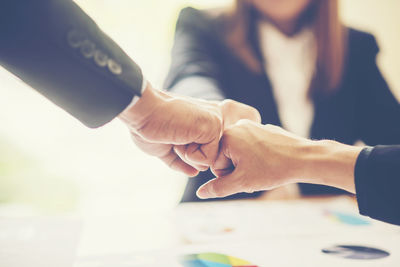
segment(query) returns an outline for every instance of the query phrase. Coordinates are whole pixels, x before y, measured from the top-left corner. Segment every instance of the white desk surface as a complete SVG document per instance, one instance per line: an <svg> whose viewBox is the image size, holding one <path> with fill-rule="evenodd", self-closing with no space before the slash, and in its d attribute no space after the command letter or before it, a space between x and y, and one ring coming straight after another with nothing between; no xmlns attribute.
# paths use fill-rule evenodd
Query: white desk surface
<svg viewBox="0 0 400 267"><path fill-rule="evenodd" d="M245 259L258 266L393 266L400 267L400 227L382 223L358 216L355 201L347 197L319 200L253 201L232 201L208 203L195 203L179 205L173 212L166 214L150 214L140 213L123 216L103 216L74 218L18 218L0 217L0 266L12 267L53 266L70 267L75 260L74 267L99 267L180 266L175 260L177 255L206 252L222 253ZM340 258L322 253L321 249L334 245L360 245L378 248L392 253L389 257L376 260L353 260ZM350 224L338 220L338 213L350 217Z"/></svg>

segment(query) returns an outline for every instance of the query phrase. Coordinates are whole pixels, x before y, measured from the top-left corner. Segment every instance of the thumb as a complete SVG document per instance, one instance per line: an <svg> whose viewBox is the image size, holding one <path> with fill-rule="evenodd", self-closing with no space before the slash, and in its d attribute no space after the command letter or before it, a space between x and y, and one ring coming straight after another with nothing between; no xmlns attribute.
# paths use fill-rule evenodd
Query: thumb
<svg viewBox="0 0 400 267"><path fill-rule="evenodd" d="M232 161L223 151L223 149L221 149L217 158L215 162L211 167L211 170L213 174L217 177L225 176L234 171L235 167Z"/></svg>
<svg viewBox="0 0 400 267"><path fill-rule="evenodd" d="M230 150L232 150L231 143L228 139L227 135L223 135L220 141L219 152L217 158L214 163L211 167L211 170L215 176L219 177L228 175L228 174L233 172L235 168L235 161L232 157Z"/></svg>
<svg viewBox="0 0 400 267"><path fill-rule="evenodd" d="M216 198L220 198L235 194L243 191L241 184L237 178L236 179L237 172L235 171L227 175L215 178L202 185L197 191L197 196L201 199Z"/></svg>

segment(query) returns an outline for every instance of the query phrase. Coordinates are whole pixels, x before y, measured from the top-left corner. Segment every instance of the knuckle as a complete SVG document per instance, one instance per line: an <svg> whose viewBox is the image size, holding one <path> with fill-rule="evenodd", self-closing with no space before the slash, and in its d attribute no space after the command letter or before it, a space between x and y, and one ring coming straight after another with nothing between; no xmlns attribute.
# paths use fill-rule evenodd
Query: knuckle
<svg viewBox="0 0 400 267"><path fill-rule="evenodd" d="M275 126L271 124L267 124L263 126L265 127L264 128L267 130L272 131L276 129L276 126Z"/></svg>
<svg viewBox="0 0 400 267"><path fill-rule="evenodd" d="M236 136L235 133L237 131L236 127L231 127L227 129L224 132L223 138L223 142L226 141L224 142L229 142L229 140L230 140Z"/></svg>
<svg viewBox="0 0 400 267"><path fill-rule="evenodd" d="M201 113L203 114L199 114L196 121L197 125L196 129L197 128L200 132L203 132L209 129L215 125L215 119L211 114L205 113Z"/></svg>
<svg viewBox="0 0 400 267"><path fill-rule="evenodd" d="M222 120L219 116L211 114L203 114L205 115L198 117L196 129L197 127L197 134L203 136L208 136L210 140L208 141L211 141L216 138L219 138L221 134L222 130Z"/></svg>
<svg viewBox="0 0 400 267"><path fill-rule="evenodd" d="M222 101L222 105L226 108L229 108L237 104L238 102L231 99L226 99Z"/></svg>
<svg viewBox="0 0 400 267"><path fill-rule="evenodd" d="M252 123L252 121L248 119L240 119L237 123L236 125L240 128L247 128L251 127Z"/></svg>
<svg viewBox="0 0 400 267"><path fill-rule="evenodd" d="M281 127L270 124L268 124L264 126L264 129L268 131L269 133L274 134L282 133L282 131L283 131Z"/></svg>
<svg viewBox="0 0 400 267"><path fill-rule="evenodd" d="M259 123L261 122L261 116L259 112L256 108L248 106L249 108L249 117L255 121Z"/></svg>
<svg viewBox="0 0 400 267"><path fill-rule="evenodd" d="M221 133L223 129L223 125L222 118L218 116L214 116L214 122L213 122L215 129L215 133L221 134Z"/></svg>

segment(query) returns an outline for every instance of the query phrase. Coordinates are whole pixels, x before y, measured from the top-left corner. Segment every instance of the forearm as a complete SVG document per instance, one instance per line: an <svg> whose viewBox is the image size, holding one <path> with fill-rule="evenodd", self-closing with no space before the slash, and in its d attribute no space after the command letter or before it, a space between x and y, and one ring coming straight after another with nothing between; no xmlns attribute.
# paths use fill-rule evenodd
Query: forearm
<svg viewBox="0 0 400 267"><path fill-rule="evenodd" d="M354 171L358 155L362 149L361 147L350 146L333 141L323 140L321 141L312 141L300 149L299 153L300 157L304 163L301 177L299 182L327 185L343 189L352 193L355 193Z"/></svg>

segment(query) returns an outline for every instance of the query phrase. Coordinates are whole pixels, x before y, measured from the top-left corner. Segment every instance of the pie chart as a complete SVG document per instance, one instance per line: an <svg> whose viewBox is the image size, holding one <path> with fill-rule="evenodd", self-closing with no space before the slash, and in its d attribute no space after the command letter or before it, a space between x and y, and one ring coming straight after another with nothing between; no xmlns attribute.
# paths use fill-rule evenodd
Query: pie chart
<svg viewBox="0 0 400 267"><path fill-rule="evenodd" d="M214 253L202 253L200 254L196 254L186 255L181 258L181 262L184 267L259 267L256 265L250 263L250 262L235 257L222 254Z"/></svg>
<svg viewBox="0 0 400 267"><path fill-rule="evenodd" d="M336 246L333 246L328 248L322 249L322 253L328 254L339 257L349 259L353 259L368 260L384 258L389 256L390 254L389 252L379 249L375 248L362 246L346 245L340 245Z"/></svg>

